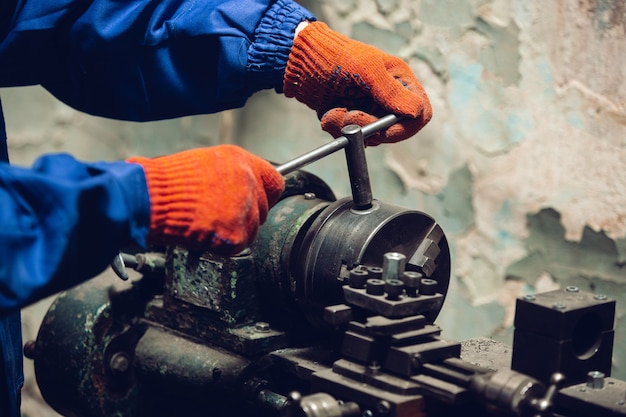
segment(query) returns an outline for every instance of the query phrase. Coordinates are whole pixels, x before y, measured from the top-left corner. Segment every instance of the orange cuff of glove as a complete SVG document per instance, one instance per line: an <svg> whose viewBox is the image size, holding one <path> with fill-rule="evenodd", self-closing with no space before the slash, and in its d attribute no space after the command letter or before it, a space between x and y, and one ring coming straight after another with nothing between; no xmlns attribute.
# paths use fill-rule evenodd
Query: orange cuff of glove
<svg viewBox="0 0 626 417"><path fill-rule="evenodd" d="M235 254L244 249L254 238L261 223L265 221L269 208L280 198L284 185L283 178L272 165L240 148L232 145L223 145L214 147L195 149L157 158L130 157L127 162L140 164L144 168L151 204L151 220L147 241L151 244L178 244L195 249L207 249L226 254Z"/></svg>

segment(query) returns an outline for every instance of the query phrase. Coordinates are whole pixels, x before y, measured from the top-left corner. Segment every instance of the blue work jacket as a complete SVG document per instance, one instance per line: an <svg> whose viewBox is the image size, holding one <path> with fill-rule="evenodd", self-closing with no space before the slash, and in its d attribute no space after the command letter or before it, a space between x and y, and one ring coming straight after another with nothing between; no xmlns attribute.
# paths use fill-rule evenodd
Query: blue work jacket
<svg viewBox="0 0 626 417"><path fill-rule="evenodd" d="M304 20L315 20L310 12L290 0L125 0L0 0L0 87L40 85L65 103L81 111L100 116L135 121L146 121L209 113L242 106L253 93L262 89L282 90L282 78L297 24ZM19 417L19 389L23 382L19 308L90 278L104 270L120 247L132 243L144 245L150 217L149 198L142 169L139 165L116 162L83 163L65 154L43 156L29 168L8 165L5 128L0 106L0 242L0 417Z"/></svg>

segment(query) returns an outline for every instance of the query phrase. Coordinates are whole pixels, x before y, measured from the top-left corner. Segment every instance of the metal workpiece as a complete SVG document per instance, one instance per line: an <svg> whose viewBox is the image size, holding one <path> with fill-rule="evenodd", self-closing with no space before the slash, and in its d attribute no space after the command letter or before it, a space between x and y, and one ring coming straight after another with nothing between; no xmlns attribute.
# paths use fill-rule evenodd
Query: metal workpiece
<svg viewBox="0 0 626 417"><path fill-rule="evenodd" d="M383 280L387 281L392 280L397 280L401 279L403 274L405 270L406 261L406 257L404 254L397 252L388 252L383 255Z"/></svg>

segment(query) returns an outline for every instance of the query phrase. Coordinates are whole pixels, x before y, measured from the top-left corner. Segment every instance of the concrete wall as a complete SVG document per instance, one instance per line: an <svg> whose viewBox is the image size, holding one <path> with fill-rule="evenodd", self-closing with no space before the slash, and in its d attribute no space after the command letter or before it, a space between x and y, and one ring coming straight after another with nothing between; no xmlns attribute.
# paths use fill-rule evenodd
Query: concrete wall
<svg viewBox="0 0 626 417"><path fill-rule="evenodd" d="M434 108L433 121L416 137L400 144L370 148L367 152L375 198L427 212L443 225L453 251L453 275L449 296L438 321L447 337L459 340L478 335L511 342L514 299L522 294L573 285L617 298L615 376L626 378L626 324L622 317L626 308L624 265L626 254L626 130L626 2L607 0L553 1L527 0L310 0L303 3L338 31L379 47L408 61L428 91ZM329 140L319 129L315 115L302 104L267 91L255 95L244 109L212 115L146 124L127 123L90 117L71 110L37 87L0 90L5 106L13 163L27 164L44 152L67 151L87 160L114 160L134 154L157 155L190 147L227 142L236 143L275 162L283 162ZM350 191L342 155L335 155L308 167L331 185L339 197ZM33 338L46 303L25 310L25 339Z"/></svg>

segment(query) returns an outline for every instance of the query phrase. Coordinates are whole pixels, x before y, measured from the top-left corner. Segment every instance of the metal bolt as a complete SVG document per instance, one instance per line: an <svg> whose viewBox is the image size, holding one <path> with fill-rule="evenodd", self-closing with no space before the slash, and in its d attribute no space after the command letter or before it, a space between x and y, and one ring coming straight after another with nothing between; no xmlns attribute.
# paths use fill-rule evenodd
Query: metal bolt
<svg viewBox="0 0 626 417"><path fill-rule="evenodd" d="M437 294L438 286L438 282L435 280L428 278L424 278L420 280L419 291L420 295L435 295Z"/></svg>
<svg viewBox="0 0 626 417"><path fill-rule="evenodd" d="M288 394L289 399L294 402L298 403L301 401L302 397L301 393L297 391L293 391Z"/></svg>
<svg viewBox="0 0 626 417"><path fill-rule="evenodd" d="M314 200L316 198L316 194L311 192L305 192L303 196L305 200Z"/></svg>
<svg viewBox="0 0 626 417"><path fill-rule="evenodd" d="M351 288L361 289L365 287L366 282L368 278L368 273L364 270L354 268L349 273L349 284Z"/></svg>
<svg viewBox="0 0 626 417"><path fill-rule="evenodd" d="M412 297L417 297L417 291L418 293L420 283L423 276L421 273L412 271L405 271L402 277L402 280L406 288L405 288L407 296Z"/></svg>
<svg viewBox="0 0 626 417"><path fill-rule="evenodd" d="M594 297L594 299L601 301L607 300L607 295L603 294L596 294Z"/></svg>
<svg viewBox="0 0 626 417"><path fill-rule="evenodd" d="M375 360L368 365L368 371L373 375L378 375L380 372L381 367L380 366Z"/></svg>
<svg viewBox="0 0 626 417"><path fill-rule="evenodd" d="M130 366L130 360L128 354L125 352L115 352L111 357L109 361L109 368L113 374L120 375L125 373L129 370Z"/></svg>
<svg viewBox="0 0 626 417"><path fill-rule="evenodd" d="M374 417L374 413L370 410L365 410L362 415L362 417Z"/></svg>
<svg viewBox="0 0 626 417"><path fill-rule="evenodd" d="M394 279L386 281L385 287L385 291L387 294L387 299L395 301L395 300L399 300L404 291L404 283L400 280Z"/></svg>
<svg viewBox="0 0 626 417"><path fill-rule="evenodd" d="M560 302L556 302L552 307L557 310L565 310L567 307L564 303Z"/></svg>
<svg viewBox="0 0 626 417"><path fill-rule="evenodd" d="M254 328L255 331L260 332L268 332L270 331L270 327L269 323L265 322L256 322Z"/></svg>
<svg viewBox="0 0 626 417"><path fill-rule="evenodd" d="M382 279L383 269L384 268L374 266L370 266L366 268L370 278L378 279Z"/></svg>
<svg viewBox="0 0 626 417"><path fill-rule="evenodd" d="M567 292L573 293L577 293L579 292L579 288L575 286L567 286L565 290Z"/></svg>
<svg viewBox="0 0 626 417"><path fill-rule="evenodd" d="M401 279L403 273L405 268L406 261L406 257L404 254L397 252L388 252L383 255L383 280L387 281L392 280L396 280Z"/></svg>
<svg viewBox="0 0 626 417"><path fill-rule="evenodd" d="M23 353L25 357L32 360L36 358L36 350L37 352L36 345L36 341L32 340L25 342L23 349Z"/></svg>
<svg viewBox="0 0 626 417"><path fill-rule="evenodd" d="M391 406L389 402L384 400L382 400L377 403L376 408L377 412L381 415L386 415L390 413L391 411Z"/></svg>
<svg viewBox="0 0 626 417"><path fill-rule="evenodd" d="M604 386L604 382L605 374L599 371L592 371L587 374L587 379L586 386L592 389L602 389Z"/></svg>
<svg viewBox="0 0 626 417"><path fill-rule="evenodd" d="M411 363L412 367L416 370L420 370L422 367L424 363L424 361L421 355L419 354L414 354L411 358Z"/></svg>
<svg viewBox="0 0 626 417"><path fill-rule="evenodd" d="M378 279L368 279L366 282L366 293L372 295L382 295L384 294L385 286L385 281Z"/></svg>

